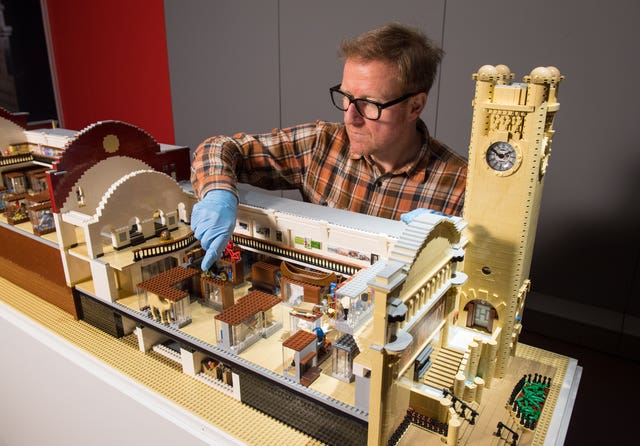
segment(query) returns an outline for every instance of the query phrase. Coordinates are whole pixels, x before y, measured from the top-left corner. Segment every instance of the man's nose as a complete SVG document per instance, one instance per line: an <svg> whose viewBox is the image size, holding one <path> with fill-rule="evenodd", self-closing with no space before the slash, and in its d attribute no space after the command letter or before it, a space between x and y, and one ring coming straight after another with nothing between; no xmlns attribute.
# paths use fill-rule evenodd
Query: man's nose
<svg viewBox="0 0 640 446"><path fill-rule="evenodd" d="M360 124L364 122L364 119L357 110L355 104L351 103L344 112L344 120L345 124Z"/></svg>

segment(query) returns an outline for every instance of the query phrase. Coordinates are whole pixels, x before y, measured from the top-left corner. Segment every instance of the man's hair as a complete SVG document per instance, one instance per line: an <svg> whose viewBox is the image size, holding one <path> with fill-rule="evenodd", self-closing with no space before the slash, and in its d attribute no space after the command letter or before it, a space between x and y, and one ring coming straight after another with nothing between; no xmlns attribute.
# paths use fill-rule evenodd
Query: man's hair
<svg viewBox="0 0 640 446"><path fill-rule="evenodd" d="M437 46L420 30L396 23L392 23L364 33L352 40L345 40L340 44L339 55L345 59L360 60L365 62L378 61L388 61L394 63L398 68L400 79L407 93L423 92L428 93L434 81L438 67L444 54L443 50Z"/></svg>

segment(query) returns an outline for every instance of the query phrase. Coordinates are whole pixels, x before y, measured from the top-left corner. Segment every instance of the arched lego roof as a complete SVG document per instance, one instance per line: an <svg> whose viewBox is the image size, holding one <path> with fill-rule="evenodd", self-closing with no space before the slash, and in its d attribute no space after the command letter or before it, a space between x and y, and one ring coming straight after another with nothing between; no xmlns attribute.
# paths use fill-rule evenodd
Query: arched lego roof
<svg viewBox="0 0 640 446"><path fill-rule="evenodd" d="M453 246L459 244L461 240L461 233L464 223L459 217L447 217L430 214L424 214L417 217L407 225L404 232L394 246L390 256L390 260L406 264L407 278L404 285L405 289L410 289L417 283L423 281L425 273L424 267L429 267L442 262L444 256L448 256L447 262L453 255Z"/></svg>
<svg viewBox="0 0 640 446"><path fill-rule="evenodd" d="M162 167L157 155L160 151L160 146L151 135L133 125L119 121L102 121L91 125L79 132L67 145L64 152L53 164L54 173L50 177L54 211L58 213L65 200L80 177L86 170L100 161L115 155L131 157L142 161L156 170L161 171Z"/></svg>
<svg viewBox="0 0 640 446"><path fill-rule="evenodd" d="M107 223L116 227L126 226L133 215L144 216L152 216L155 210L172 211L178 209L179 203L184 203L187 197L179 185L167 175L153 170L141 170L127 174L114 183L104 194L96 210L96 218L102 223ZM133 195L142 197L138 200L130 200Z"/></svg>

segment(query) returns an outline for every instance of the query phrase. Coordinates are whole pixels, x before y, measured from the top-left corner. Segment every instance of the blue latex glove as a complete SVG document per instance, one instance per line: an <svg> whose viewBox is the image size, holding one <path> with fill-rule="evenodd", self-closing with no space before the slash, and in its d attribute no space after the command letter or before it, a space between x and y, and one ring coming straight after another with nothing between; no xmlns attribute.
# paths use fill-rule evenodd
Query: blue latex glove
<svg viewBox="0 0 640 446"><path fill-rule="evenodd" d="M439 211L423 208L417 208L413 210L403 214L400 216L400 220L405 223L409 224L416 218L420 215L427 213L437 215L446 215Z"/></svg>
<svg viewBox="0 0 640 446"><path fill-rule="evenodd" d="M195 236L200 242L202 247L206 252L201 264L201 269L205 271L211 268L215 262L221 257L228 242L232 235L236 222L238 203L236 196L232 192L225 190L212 190L207 193L204 198L194 205L191 216L191 226Z"/></svg>

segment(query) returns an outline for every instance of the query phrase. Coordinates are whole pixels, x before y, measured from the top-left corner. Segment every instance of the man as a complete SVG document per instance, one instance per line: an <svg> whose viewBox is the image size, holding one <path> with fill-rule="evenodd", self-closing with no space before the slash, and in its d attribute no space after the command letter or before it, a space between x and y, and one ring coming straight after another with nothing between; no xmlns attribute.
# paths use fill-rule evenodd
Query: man
<svg viewBox="0 0 640 446"><path fill-rule="evenodd" d="M200 201L193 207L192 224L196 237L207 252L201 264L205 271L219 258L234 228L237 210L236 183L243 182L267 189L299 189L304 200L314 203L397 220L401 215L419 207L459 216L462 210L467 169L465 160L431 137L420 116L426 104L443 52L432 44L420 31L396 24L390 24L363 34L354 40L342 42L341 53L345 60L342 83L329 89L334 106L344 111L344 123L316 122L256 135L238 134L232 138L220 136L207 139L196 150L192 167L192 183Z"/></svg>

